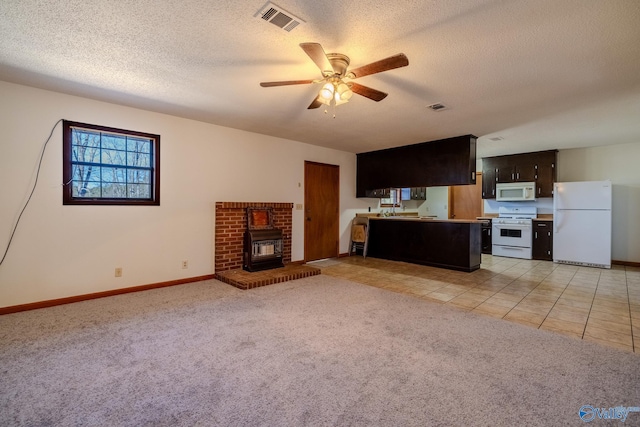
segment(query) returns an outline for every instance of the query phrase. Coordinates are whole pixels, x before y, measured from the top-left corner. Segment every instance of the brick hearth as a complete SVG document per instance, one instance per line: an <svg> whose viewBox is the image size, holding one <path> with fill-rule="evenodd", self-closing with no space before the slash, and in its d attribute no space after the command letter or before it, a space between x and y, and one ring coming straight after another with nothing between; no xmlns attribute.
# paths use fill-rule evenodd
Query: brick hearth
<svg viewBox="0 0 640 427"><path fill-rule="evenodd" d="M245 202L216 202L215 211L215 256L214 265L217 279L241 289L248 289L286 281L293 280L320 274L320 269L304 265L291 265L291 251L292 217L293 203ZM284 267L258 272L247 272L242 270L243 258L243 239L247 224L246 207L271 207L273 211L274 227L282 230L283 236L283 259Z"/></svg>
<svg viewBox="0 0 640 427"><path fill-rule="evenodd" d="M313 267L306 265L299 265L289 264L282 268L278 268L257 272L248 272L242 269L228 270L216 274L216 278L223 282L244 290L303 278L321 274L321 268Z"/></svg>

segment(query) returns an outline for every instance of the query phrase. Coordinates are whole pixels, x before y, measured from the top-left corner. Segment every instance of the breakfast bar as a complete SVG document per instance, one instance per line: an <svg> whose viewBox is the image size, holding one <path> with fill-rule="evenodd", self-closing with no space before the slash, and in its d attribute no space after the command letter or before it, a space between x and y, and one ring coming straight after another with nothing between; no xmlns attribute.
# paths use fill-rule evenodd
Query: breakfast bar
<svg viewBox="0 0 640 427"><path fill-rule="evenodd" d="M412 263L469 272L479 269L481 261L481 227L482 221L472 220L443 220L427 218L407 217L372 217L369 221L369 229L368 256L378 258Z"/></svg>

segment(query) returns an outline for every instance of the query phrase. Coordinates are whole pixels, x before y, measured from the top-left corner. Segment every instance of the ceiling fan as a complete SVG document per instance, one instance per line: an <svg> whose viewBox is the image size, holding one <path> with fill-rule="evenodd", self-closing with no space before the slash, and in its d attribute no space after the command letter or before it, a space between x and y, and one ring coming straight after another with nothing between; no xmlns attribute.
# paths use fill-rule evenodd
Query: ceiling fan
<svg viewBox="0 0 640 427"><path fill-rule="evenodd" d="M348 71L350 60L348 56L338 53L326 53L319 43L301 43L300 46L319 68L323 77L319 79L298 80L269 82L261 82L259 86L266 87L318 83L324 83L318 95L309 106L308 109L314 109L324 105L339 105L347 102L354 93L378 102L385 98L388 94L366 86L350 81L365 76L409 65L407 57L401 53Z"/></svg>

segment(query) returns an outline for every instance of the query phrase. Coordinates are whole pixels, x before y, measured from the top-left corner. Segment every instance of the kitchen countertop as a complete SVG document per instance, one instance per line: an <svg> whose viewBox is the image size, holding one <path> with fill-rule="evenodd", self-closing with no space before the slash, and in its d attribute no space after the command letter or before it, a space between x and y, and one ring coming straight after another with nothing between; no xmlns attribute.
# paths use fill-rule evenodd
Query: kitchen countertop
<svg viewBox="0 0 640 427"><path fill-rule="evenodd" d="M481 223L484 221L478 220L474 220L452 219L440 219L428 217L408 217L392 216L387 217L371 217L370 220L376 220L409 221L439 222L456 223Z"/></svg>
<svg viewBox="0 0 640 427"><path fill-rule="evenodd" d="M419 213L415 212L408 212L398 211L400 212L396 212L393 216L400 217L412 217L417 218ZM368 213L356 213L357 218L358 217L367 217L372 218L383 217L385 216L378 213L370 212Z"/></svg>

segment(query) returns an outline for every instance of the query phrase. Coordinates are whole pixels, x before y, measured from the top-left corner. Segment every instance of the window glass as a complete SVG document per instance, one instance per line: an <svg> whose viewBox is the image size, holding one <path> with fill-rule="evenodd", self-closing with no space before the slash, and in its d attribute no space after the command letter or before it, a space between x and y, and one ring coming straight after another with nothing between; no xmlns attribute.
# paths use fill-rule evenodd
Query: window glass
<svg viewBox="0 0 640 427"><path fill-rule="evenodd" d="M63 130L64 159L63 170L65 181L63 197L64 204L106 204L159 205L159 148L160 136L156 135L73 122L64 121Z"/></svg>

